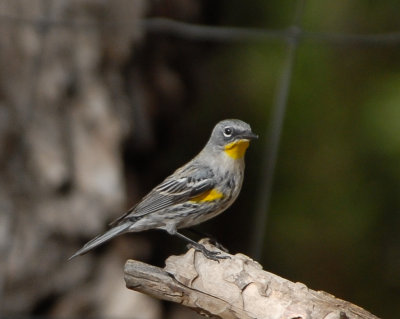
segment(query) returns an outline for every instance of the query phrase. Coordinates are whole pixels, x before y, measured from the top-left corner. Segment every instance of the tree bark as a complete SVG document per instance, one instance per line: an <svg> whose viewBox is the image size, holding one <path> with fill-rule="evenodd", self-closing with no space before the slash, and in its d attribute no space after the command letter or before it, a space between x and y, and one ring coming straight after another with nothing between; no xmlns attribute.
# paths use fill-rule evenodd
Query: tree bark
<svg viewBox="0 0 400 319"><path fill-rule="evenodd" d="M294 319L377 319L378 317L355 305L322 291L315 291L300 283L294 283L262 269L261 265L243 254L229 255L231 259L224 259L219 262L207 259L201 252L190 249L186 254L179 256L170 256L166 261L166 265L163 269L134 260L128 260L125 265L125 281L128 288L144 293L159 299L175 302L191 308L203 315L219 318ZM218 251L217 248L202 240L208 249Z"/></svg>

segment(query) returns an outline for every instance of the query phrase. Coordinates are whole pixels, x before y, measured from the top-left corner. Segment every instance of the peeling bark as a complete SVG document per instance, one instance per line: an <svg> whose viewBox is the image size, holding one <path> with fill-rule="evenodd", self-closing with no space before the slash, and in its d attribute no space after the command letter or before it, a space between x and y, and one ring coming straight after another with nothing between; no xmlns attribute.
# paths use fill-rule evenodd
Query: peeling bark
<svg viewBox="0 0 400 319"><path fill-rule="evenodd" d="M175 302L191 308L203 315L226 319L236 318L279 319L277 318L298 319L369 319L378 318L365 310L349 302L337 298L323 291L315 291L300 283L295 283L263 270L259 263L242 254L230 255L231 259L225 259L218 262L207 259L200 253L191 248L186 254L179 256L170 256L166 261L166 265L164 269L149 265L138 261L128 260L125 266L125 280L128 288L147 294L159 299ZM218 249L203 240L208 249L218 251Z"/></svg>

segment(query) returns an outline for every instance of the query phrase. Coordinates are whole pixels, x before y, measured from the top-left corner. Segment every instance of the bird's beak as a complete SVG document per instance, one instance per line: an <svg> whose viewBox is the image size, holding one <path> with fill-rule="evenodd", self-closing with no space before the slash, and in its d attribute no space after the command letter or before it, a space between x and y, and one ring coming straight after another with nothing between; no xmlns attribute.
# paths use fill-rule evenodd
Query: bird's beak
<svg viewBox="0 0 400 319"><path fill-rule="evenodd" d="M240 136L241 138L246 139L252 140L254 139L258 139L258 135L257 135L250 131L251 132L243 132Z"/></svg>

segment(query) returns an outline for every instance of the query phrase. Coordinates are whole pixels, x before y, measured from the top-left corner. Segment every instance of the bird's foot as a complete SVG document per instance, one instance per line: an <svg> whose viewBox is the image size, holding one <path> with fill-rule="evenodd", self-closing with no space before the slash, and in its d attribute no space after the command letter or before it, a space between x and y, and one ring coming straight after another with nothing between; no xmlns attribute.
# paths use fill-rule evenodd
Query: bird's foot
<svg viewBox="0 0 400 319"><path fill-rule="evenodd" d="M229 250L220 243L214 236L209 234L209 233L204 232L192 227L193 228L188 228L188 232L189 231L200 236L205 237L206 240L211 244L224 252L229 253Z"/></svg>
<svg viewBox="0 0 400 319"><path fill-rule="evenodd" d="M209 250L204 246L200 244L195 245L191 244L188 245L193 248L197 251L201 252L205 257L211 260L218 261L222 259L230 259L231 257L227 255L221 255L221 252L215 251L211 251Z"/></svg>

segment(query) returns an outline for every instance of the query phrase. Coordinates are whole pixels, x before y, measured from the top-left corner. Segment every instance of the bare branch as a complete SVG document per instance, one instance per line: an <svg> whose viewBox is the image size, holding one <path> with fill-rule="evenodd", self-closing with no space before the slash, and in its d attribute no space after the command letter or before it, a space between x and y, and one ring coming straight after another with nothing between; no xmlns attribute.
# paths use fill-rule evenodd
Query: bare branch
<svg viewBox="0 0 400 319"><path fill-rule="evenodd" d="M301 283L295 283L263 270L260 264L242 254L230 255L231 259L225 259L218 262L207 259L200 253L190 249L186 254L179 256L170 256L166 261L166 265L164 269L149 265L138 261L128 260L125 266L125 280L128 288L150 295L157 298L182 304L204 315L222 318L245 318L270 319L274 318L305 319L378 319L374 315L355 305L337 298L325 292L311 290ZM219 251L218 249L202 240L209 250Z"/></svg>

